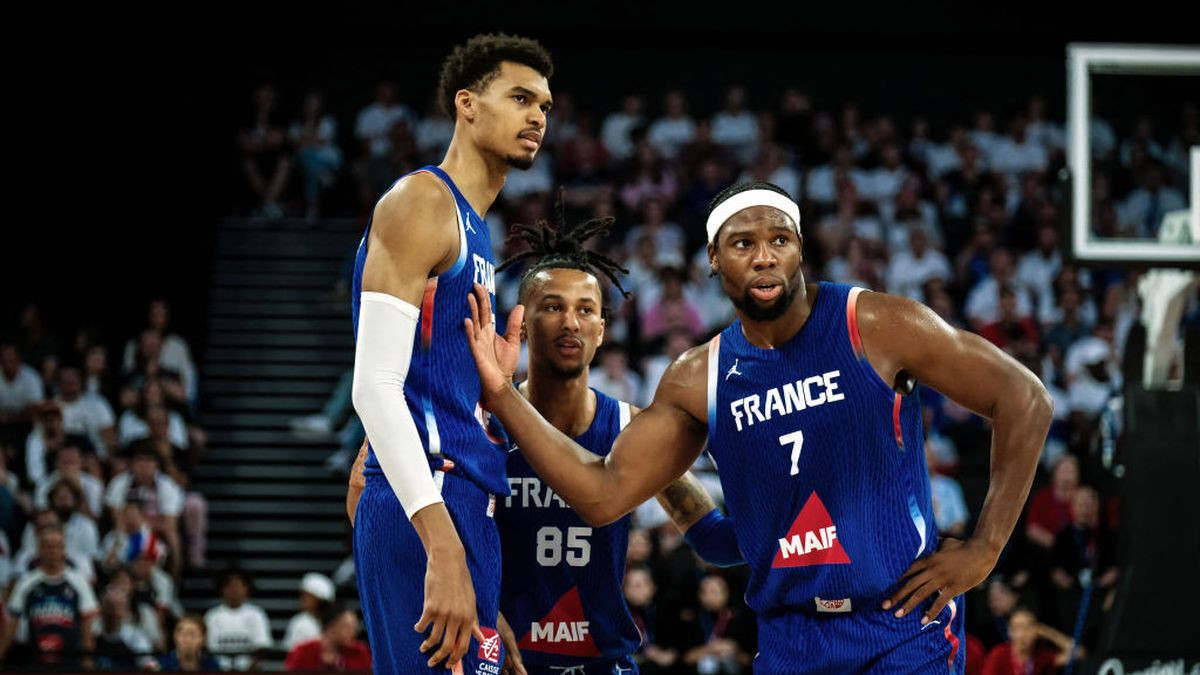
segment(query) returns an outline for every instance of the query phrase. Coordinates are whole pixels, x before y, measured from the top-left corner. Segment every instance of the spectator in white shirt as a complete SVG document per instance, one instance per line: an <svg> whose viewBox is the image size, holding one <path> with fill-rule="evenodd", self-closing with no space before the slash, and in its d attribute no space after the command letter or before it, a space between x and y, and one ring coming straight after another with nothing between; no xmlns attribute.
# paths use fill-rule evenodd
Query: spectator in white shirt
<svg viewBox="0 0 1200 675"><path fill-rule="evenodd" d="M355 135L362 143L367 154L373 157L386 157L392 149L390 135L393 125L400 120L412 127L413 116L408 107L397 101L396 85L387 81L376 84L374 101L359 112L356 120Z"/></svg>
<svg viewBox="0 0 1200 675"><path fill-rule="evenodd" d="M322 191L332 186L342 162L342 154L337 142L337 130L335 118L325 112L323 97L319 92L310 92L305 98L302 108L301 117L290 125L288 135L289 141L295 148L304 179L304 194L306 202L306 219L315 220L319 214L319 204Z"/></svg>
<svg viewBox="0 0 1200 675"><path fill-rule="evenodd" d="M995 119L992 113L985 111L976 111L974 118L974 128L968 133L973 145L978 148L989 161L996 146L1002 141L1002 137L995 132Z"/></svg>
<svg viewBox="0 0 1200 675"><path fill-rule="evenodd" d="M800 201L800 175L795 169L788 165L783 151L776 143L765 143L756 159L741 176L740 181L759 181L768 182L783 188L796 202Z"/></svg>
<svg viewBox="0 0 1200 675"><path fill-rule="evenodd" d="M854 155L852 147L846 143L837 146L831 163L816 167L809 171L805 185L805 194L807 198L825 206L833 204L838 198L838 178L848 178L859 192L866 181L866 175L854 166Z"/></svg>
<svg viewBox="0 0 1200 675"><path fill-rule="evenodd" d="M909 173L902 161L903 157L899 146L893 142L888 142L883 145L880 151L881 163L879 167L865 173L863 186L860 191L862 198L873 200L877 202L888 202L895 198L908 177Z"/></svg>
<svg viewBox="0 0 1200 675"><path fill-rule="evenodd" d="M1045 147L1028 135L1028 120L1022 115L1018 115L1012 122L1010 135L994 143L988 156L991 168L995 171L1007 174L1014 185L1020 175L1027 172L1043 172L1048 168L1049 156Z"/></svg>
<svg viewBox="0 0 1200 675"><path fill-rule="evenodd" d="M159 470L159 457L151 450L143 447L134 450L129 470L116 476L110 481L104 503L112 510L114 517L120 512L128 499L135 498L140 499L146 516L153 525L155 532L164 539L172 551L179 552L183 550L179 519L184 507L185 493L173 480ZM176 555L171 558L172 574L178 578L182 572L182 556Z"/></svg>
<svg viewBox="0 0 1200 675"><path fill-rule="evenodd" d="M611 113L604 119L601 129L601 139L610 156L615 160L619 161L629 158L634 152L634 143L631 137L631 132L643 123L643 100L641 96L631 94L624 97L621 110Z"/></svg>
<svg viewBox="0 0 1200 675"><path fill-rule="evenodd" d="M629 368L627 352L621 344L613 342L603 346L601 350L601 368L590 369L590 385L610 396L619 400L634 403L642 400L642 381L640 376Z"/></svg>
<svg viewBox="0 0 1200 675"><path fill-rule="evenodd" d="M625 238L625 245L628 250L636 250L637 242L644 236L652 237L655 243L655 251L660 254L664 253L682 256L685 242L684 232L676 223L666 221L666 206L661 198L653 197L648 197L641 202L642 222L630 229Z"/></svg>
<svg viewBox="0 0 1200 675"><path fill-rule="evenodd" d="M104 491L103 483L97 478L84 470L83 452L77 443L67 442L56 451L54 459L54 471L42 477L35 485L33 502L36 509L44 509L50 507L50 489L61 481L68 482L78 487L83 498L80 510L93 518L98 518L102 513L102 503Z"/></svg>
<svg viewBox="0 0 1200 675"><path fill-rule="evenodd" d="M1044 324L1054 308L1054 295L1053 284L1062 266L1062 258L1058 248L1058 231L1054 222L1043 222L1039 225L1036 235L1036 248L1021 257L1016 270L1016 281L1037 299L1039 311L1039 318Z"/></svg>
<svg viewBox="0 0 1200 675"><path fill-rule="evenodd" d="M900 251L893 255L888 265L886 276L888 292L924 302L923 286L930 279L941 279L948 282L951 278L952 273L949 262L944 254L928 246L928 236L923 228L915 227L908 230L909 241L907 250Z"/></svg>
<svg viewBox="0 0 1200 675"><path fill-rule="evenodd" d="M59 391L56 399L62 411L64 429L69 434L78 434L86 436L92 443L97 454L101 460L107 459L116 447L116 432L114 424L115 420L112 409L108 402L100 396L85 393L82 388L81 374L78 368L71 366L65 366L59 369L58 381Z"/></svg>
<svg viewBox="0 0 1200 675"><path fill-rule="evenodd" d="M672 160L678 156L680 150L695 138L695 123L687 113L686 99L680 90L671 90L666 95L664 101L665 114L653 122L649 128L647 137L649 141L665 159Z"/></svg>
<svg viewBox="0 0 1200 675"><path fill-rule="evenodd" d="M208 649L218 657L223 669L244 671L256 669L260 652L273 646L267 615L261 607L248 602L252 591L250 579L241 571L229 570L220 577L219 588L223 602L206 613L204 619L207 631Z"/></svg>
<svg viewBox="0 0 1200 675"><path fill-rule="evenodd" d="M150 336L139 336L140 344L131 339L126 343L123 359L123 370L127 373L134 371L138 367L139 348L144 359L155 356L164 369L172 371L177 374L183 386L189 403L194 403L198 385L195 366L188 342L170 329L170 305L165 299L156 299L150 302L148 310L148 329L156 333L159 339L156 346Z"/></svg>
<svg viewBox="0 0 1200 675"><path fill-rule="evenodd" d="M1131 192L1119 206L1119 215L1123 228L1136 233L1138 238L1157 238L1162 222L1163 216L1173 211L1188 208L1186 199L1181 192L1166 184L1164 167L1158 160L1147 160L1143 169L1139 187Z"/></svg>
<svg viewBox="0 0 1200 675"><path fill-rule="evenodd" d="M53 530L62 534L66 553L66 566L89 583L94 583L96 577L95 568L91 554L81 550L81 539L86 542L87 536L81 537L78 530L68 533L64 523L53 510L45 509L35 513L32 519L22 534L21 547L12 559L13 574L19 575L35 569L42 563L39 545L40 538L45 531Z"/></svg>
<svg viewBox="0 0 1200 675"><path fill-rule="evenodd" d="M999 315L1000 287L1013 285L1014 277L1012 254L1004 247L997 247L989 254L989 275L975 285L968 294L965 307L965 313L973 329L977 331L984 326L997 320ZM1016 318L1029 318L1033 312L1033 304L1029 294L1023 287L1015 287L1014 291L1016 302Z"/></svg>
<svg viewBox="0 0 1200 675"><path fill-rule="evenodd" d="M318 638L321 634L321 615L328 608L335 598L335 589L332 581L323 574L311 572L304 575L300 584L299 603L301 610L289 620L282 643L281 648L289 651L299 643Z"/></svg>
<svg viewBox="0 0 1200 675"><path fill-rule="evenodd" d="M760 134L758 118L746 108L746 92L741 86L733 86L726 92L725 107L712 117L712 137L718 143L728 148L743 166L747 164L757 155Z"/></svg>
<svg viewBox="0 0 1200 675"><path fill-rule="evenodd" d="M1031 140L1039 144L1049 152L1062 149L1065 145L1066 138L1063 126L1047 119L1045 110L1046 104L1044 97L1036 95L1030 99L1027 109L1029 124L1027 132Z"/></svg>
<svg viewBox="0 0 1200 675"><path fill-rule="evenodd" d="M0 344L0 443L7 441L15 442L17 437L27 431L37 408L44 398L41 379L36 370L21 361L21 357L18 347L14 344L5 342ZM12 438L5 438L11 430Z"/></svg>
<svg viewBox="0 0 1200 675"><path fill-rule="evenodd" d="M925 451L926 463L930 481L931 498L939 535L944 536L961 537L965 530L969 516L960 484L954 478L938 473L935 469L938 459L932 447L926 444Z"/></svg>

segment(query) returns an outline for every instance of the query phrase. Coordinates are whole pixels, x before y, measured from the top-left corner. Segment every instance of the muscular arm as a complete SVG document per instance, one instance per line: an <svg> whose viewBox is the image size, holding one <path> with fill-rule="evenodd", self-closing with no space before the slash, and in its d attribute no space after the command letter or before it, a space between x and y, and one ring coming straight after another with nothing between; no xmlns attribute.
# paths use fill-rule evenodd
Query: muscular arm
<svg viewBox="0 0 1200 675"><path fill-rule="evenodd" d="M501 421L535 471L586 521L596 527L611 523L665 489L686 471L698 455L706 438L706 405L707 348L695 348L682 356L665 372L652 404L635 417L618 437L609 455L601 460L584 449L543 419L528 401L506 382L495 387L487 402L490 409ZM478 325L490 325L490 319L485 316Z"/></svg>
<svg viewBox="0 0 1200 675"><path fill-rule="evenodd" d="M859 300L859 325L869 361L890 384L901 369L956 402L993 422L989 489L972 538L998 554L1008 540L1027 499L1037 463L1051 420L1052 402L1042 383L1029 370L979 336L950 327L928 308L914 301L873 293L861 293Z"/></svg>

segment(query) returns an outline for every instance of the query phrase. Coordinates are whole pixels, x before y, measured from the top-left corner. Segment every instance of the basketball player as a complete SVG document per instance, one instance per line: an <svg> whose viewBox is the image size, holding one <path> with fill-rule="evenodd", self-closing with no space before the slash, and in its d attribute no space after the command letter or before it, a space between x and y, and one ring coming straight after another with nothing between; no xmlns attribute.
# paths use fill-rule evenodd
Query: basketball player
<svg viewBox="0 0 1200 675"><path fill-rule="evenodd" d="M511 672L553 675L574 667L590 673L636 674L637 666L629 656L642 640L624 601L622 589L630 523L628 515L605 527L591 528L539 480L524 458L511 447L507 467L511 491L497 505L496 517L503 553L500 627ZM618 433L641 410L588 387L589 366L604 337L603 296L598 275L605 274L618 286L619 264L583 248L584 241L604 232L612 218L585 223L566 235L544 224L520 229L530 250L502 264L498 271L524 258L537 258L521 277L518 296L527 310L523 330L528 340L529 376L519 389L537 410L599 459L607 454ZM687 472L656 497L698 554L720 567L742 563L731 520L723 517L699 482ZM366 453L365 443L352 472L347 509L353 524L354 504L362 487L361 469Z"/></svg>
<svg viewBox="0 0 1200 675"><path fill-rule="evenodd" d="M962 593L987 577L1022 510L1050 420L1051 402L1037 378L982 338L951 328L926 307L905 299L829 283L806 284L801 271L802 247L798 207L781 188L764 182L733 185L714 199L707 222L710 267L735 305L738 319L709 344L687 351L665 372L652 403L620 435L602 463L546 421L510 384L519 348L520 307L511 314L505 337L496 336L487 297L477 286L471 298L471 318L464 322L480 374L484 406L498 416L536 473L593 526L611 522L666 486L690 465L706 442L716 462L740 548L752 571L746 596L760 623L755 673L964 671ZM991 483L974 533L965 541L937 538L924 462L920 408L913 381L925 383L991 420L993 428Z"/></svg>
<svg viewBox="0 0 1200 675"><path fill-rule="evenodd" d="M510 627L508 650L530 675L558 675L569 672L631 675L639 671L631 655L642 641L622 593L630 520L628 515L607 526L591 528L543 483L520 453L511 448L507 468L511 489L507 498L498 501L496 518L503 551L501 612ZM615 262L583 248L584 241L603 231L612 218L588 222L565 234L547 225L523 228L522 237L531 249L501 266L500 270L522 257L536 260L522 275L517 295L526 311L522 330L528 341L529 373L517 390L548 421L590 453L591 461L602 461L621 429L641 412L637 408L588 387L589 365L604 337L603 296L598 276L605 274L620 288L617 274L623 270ZM741 563L731 520L723 518L700 483L688 472L656 496L692 547L718 564Z"/></svg>
<svg viewBox="0 0 1200 675"><path fill-rule="evenodd" d="M455 121L455 133L443 162L400 178L378 201L357 254L352 297L356 336L353 402L372 443L364 464L365 487L358 505L354 542L358 587L377 673L445 672L495 674L503 661L501 640L495 629L499 598L499 540L492 517L495 493L507 493L505 441L489 430L487 417L479 408L479 384L461 327L472 283L494 292L494 266L489 230L482 218L502 187L509 167L530 168L540 146L552 103L548 83L553 63L545 50L532 40L504 35L479 35L454 49L443 65L439 87L441 101Z"/></svg>

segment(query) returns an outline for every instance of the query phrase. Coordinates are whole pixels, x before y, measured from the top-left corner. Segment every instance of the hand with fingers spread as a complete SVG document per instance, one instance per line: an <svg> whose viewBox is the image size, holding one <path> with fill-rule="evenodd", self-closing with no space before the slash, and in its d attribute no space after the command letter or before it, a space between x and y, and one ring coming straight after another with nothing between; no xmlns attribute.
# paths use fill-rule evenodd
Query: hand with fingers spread
<svg viewBox="0 0 1200 675"><path fill-rule="evenodd" d="M518 304L510 313L506 333L502 336L497 336L489 294L481 284L474 284L473 293L467 297L471 317L464 320L468 344L479 371L481 387L481 405L486 409L495 397L512 387L512 376L516 369L520 351L520 329L524 315L524 307Z"/></svg>
<svg viewBox="0 0 1200 675"><path fill-rule="evenodd" d="M501 612L498 616L497 629L504 645L505 657L501 672L502 675L528 675L524 667L520 652L514 632Z"/></svg>
<svg viewBox="0 0 1200 675"><path fill-rule="evenodd" d="M437 530L438 536L421 537L423 541L434 542L427 546L427 565L425 579L423 612L413 628L418 633L430 632L419 648L423 654L428 654L436 647L427 661L430 668L444 662L447 669L457 664L467 652L472 635L481 644L485 639L478 622L475 593L462 544L455 533L448 513L443 504L435 504L418 511L411 520L419 534Z"/></svg>
<svg viewBox="0 0 1200 675"><path fill-rule="evenodd" d="M998 553L982 543L944 538L937 552L914 562L902 577L903 583L900 588L881 604L885 611L904 602L894 613L897 618L907 615L930 596L936 594L937 598L922 618L922 626L934 619L952 599L982 582L995 566Z"/></svg>

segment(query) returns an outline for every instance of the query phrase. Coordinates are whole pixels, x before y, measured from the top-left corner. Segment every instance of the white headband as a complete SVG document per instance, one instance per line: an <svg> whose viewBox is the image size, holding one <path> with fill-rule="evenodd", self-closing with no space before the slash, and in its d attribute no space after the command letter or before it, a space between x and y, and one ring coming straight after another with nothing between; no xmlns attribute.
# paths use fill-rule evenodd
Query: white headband
<svg viewBox="0 0 1200 675"><path fill-rule="evenodd" d="M731 217L738 212L754 206L767 206L777 209L790 217L795 225L797 233L800 233L800 215L798 205L788 197L772 190L762 189L751 189L736 194L721 203L709 214L706 225L708 240L712 242L721 226Z"/></svg>

